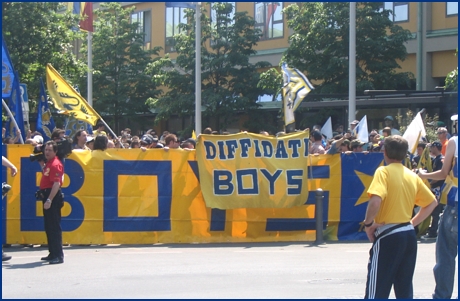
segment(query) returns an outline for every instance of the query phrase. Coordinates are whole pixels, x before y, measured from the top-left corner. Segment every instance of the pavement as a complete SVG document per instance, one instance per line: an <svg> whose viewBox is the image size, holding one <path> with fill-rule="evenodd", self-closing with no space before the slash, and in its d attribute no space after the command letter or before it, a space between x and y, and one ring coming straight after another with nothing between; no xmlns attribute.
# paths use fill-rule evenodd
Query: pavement
<svg viewBox="0 0 460 301"><path fill-rule="evenodd" d="M94 246L64 246L65 260L64 264L53 265L40 261L40 257L47 256L47 248L39 247L27 248L14 246L4 250L13 259L2 263L2 298L72 298L81 299L85 298L150 299L206 299L210 298L255 299L304 299L362 299L364 295L369 250L372 245L368 242L328 242L318 245L311 242L192 244L116 245ZM425 240L418 243L418 257L413 281L414 287L414 299L430 299L435 285L432 269L435 262L435 240ZM458 284L454 289L453 298L458 297ZM389 298L394 298L393 291Z"/></svg>

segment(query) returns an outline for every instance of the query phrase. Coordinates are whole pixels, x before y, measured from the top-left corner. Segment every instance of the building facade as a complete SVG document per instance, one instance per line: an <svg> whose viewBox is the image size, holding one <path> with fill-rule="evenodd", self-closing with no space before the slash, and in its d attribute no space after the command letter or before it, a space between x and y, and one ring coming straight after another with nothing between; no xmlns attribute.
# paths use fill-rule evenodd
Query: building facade
<svg viewBox="0 0 460 301"><path fill-rule="evenodd" d="M434 91L436 86L443 86L446 75L458 66L458 61L455 55L458 43L458 2L383 2L384 9L390 9L394 12L390 17L392 21L411 32L413 37L406 43L408 56L405 61L399 62L402 68L400 72L412 72L416 80L416 91ZM286 18L280 11L291 2L233 2L236 11L245 11L256 20L256 26L263 31L263 37L255 48L257 54L251 57L252 62L261 61L269 61L274 67L278 67L283 53L288 47L288 38L292 32L288 27ZM135 11L130 19L140 23L139 30L145 33L145 49L149 49L160 45L163 49L159 56L169 53L171 57L175 57L174 41L173 36L178 33L177 25L181 22L187 22L184 18L184 7L166 7L165 2L120 2L123 7L135 6ZM281 104L267 104L263 103L263 107L272 112L279 110ZM430 101L421 101L419 106L412 101L412 109L418 109L430 105ZM397 102L393 111L387 107L389 113L401 113L401 103ZM304 102L303 107L312 107L312 113L317 108L322 108L321 104L312 105ZM336 121L342 124L347 119L345 114ZM373 105L386 105L383 101L373 101ZM448 113L434 110L432 114L444 115ZM232 130L240 129L242 122L238 122ZM212 17L212 11L208 6L207 13ZM343 109L343 104L337 103L337 108ZM433 97L434 108L439 107ZM98 8L98 3L94 3L94 8ZM357 101L357 110L361 106ZM366 102L366 109L370 102ZM361 117L357 112L357 119ZM178 124L177 121L170 124Z"/></svg>

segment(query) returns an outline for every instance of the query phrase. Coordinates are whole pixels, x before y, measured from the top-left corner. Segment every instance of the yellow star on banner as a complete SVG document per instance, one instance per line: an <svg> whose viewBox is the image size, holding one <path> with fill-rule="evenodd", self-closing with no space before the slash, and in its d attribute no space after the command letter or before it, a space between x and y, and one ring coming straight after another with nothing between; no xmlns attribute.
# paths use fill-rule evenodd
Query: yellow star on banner
<svg viewBox="0 0 460 301"><path fill-rule="evenodd" d="M369 175L361 172L355 171L356 174L359 178L361 182L364 186L364 188L362 193L355 204L355 206L359 205L368 201L367 189L370 185L372 181L373 177L373 175Z"/></svg>

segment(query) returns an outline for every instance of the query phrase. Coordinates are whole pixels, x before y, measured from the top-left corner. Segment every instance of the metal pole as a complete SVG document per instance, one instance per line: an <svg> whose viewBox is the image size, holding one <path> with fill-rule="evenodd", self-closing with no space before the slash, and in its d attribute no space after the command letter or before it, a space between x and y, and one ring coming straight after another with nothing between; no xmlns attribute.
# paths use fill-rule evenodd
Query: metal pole
<svg viewBox="0 0 460 301"><path fill-rule="evenodd" d="M315 244L320 244L324 243L323 234L323 190L319 187L315 192L315 198L316 202L315 207L316 232L316 239Z"/></svg>
<svg viewBox="0 0 460 301"><path fill-rule="evenodd" d="M88 62L87 83L87 99L90 106L93 107L93 99L92 101L93 95L93 90L92 69L92 32L88 31L88 37L87 35L88 43Z"/></svg>
<svg viewBox="0 0 460 301"><path fill-rule="evenodd" d="M422 90L423 64L423 9L423 3L421 2L416 5L418 5L417 20L417 51L416 58L417 64L416 88L417 92Z"/></svg>
<svg viewBox="0 0 460 301"><path fill-rule="evenodd" d="M2 97L3 108L4 107L8 114L11 120L14 124L17 130L18 129L19 129L18 125L12 113L8 107L8 106ZM24 141L22 137L22 132L20 136L19 134L19 137L21 144L24 144Z"/></svg>
<svg viewBox="0 0 460 301"><path fill-rule="evenodd" d="M108 131L110 131L114 137L114 138L118 140L118 137L108 125L101 117L100 120L103 124L104 124ZM120 142L121 148L125 148L121 142L120 140Z"/></svg>
<svg viewBox="0 0 460 301"><path fill-rule="evenodd" d="M356 119L356 2L350 2L350 8L349 19L350 17L349 25L350 29L349 30L350 39L349 40L349 105L348 124L349 124Z"/></svg>
<svg viewBox="0 0 460 301"><path fill-rule="evenodd" d="M196 9L195 13L196 19L196 49L195 54L196 58L195 71L195 88L196 92L195 107L195 134L198 135L201 133L202 124L201 126L201 25L200 18L201 20L200 2L196 2Z"/></svg>

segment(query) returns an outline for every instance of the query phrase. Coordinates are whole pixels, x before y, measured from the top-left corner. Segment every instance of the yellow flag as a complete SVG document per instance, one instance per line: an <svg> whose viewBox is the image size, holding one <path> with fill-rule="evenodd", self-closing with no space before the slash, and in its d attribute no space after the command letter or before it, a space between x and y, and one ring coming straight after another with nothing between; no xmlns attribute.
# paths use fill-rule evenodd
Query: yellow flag
<svg viewBox="0 0 460 301"><path fill-rule="evenodd" d="M95 126L97 122L101 118L97 112L93 109L79 93L63 79L59 73L53 68L51 64L47 64L46 71L47 87L55 107L59 110L58 113L69 115L79 120L81 120L91 124L91 125Z"/></svg>
<svg viewBox="0 0 460 301"><path fill-rule="evenodd" d="M192 138L191 136L192 139L196 139L196 134L194 130L192 132Z"/></svg>

